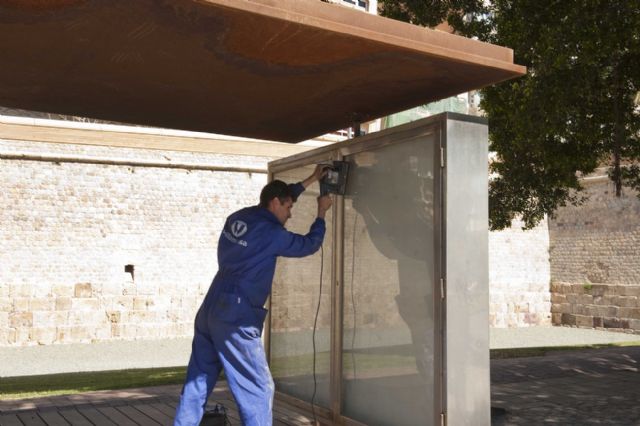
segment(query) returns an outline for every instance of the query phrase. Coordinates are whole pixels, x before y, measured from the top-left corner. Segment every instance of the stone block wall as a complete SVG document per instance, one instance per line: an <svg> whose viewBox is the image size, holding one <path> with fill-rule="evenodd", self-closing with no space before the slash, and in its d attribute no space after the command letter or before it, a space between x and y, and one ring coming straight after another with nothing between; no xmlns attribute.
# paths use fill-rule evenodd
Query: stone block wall
<svg viewBox="0 0 640 426"><path fill-rule="evenodd" d="M522 222L514 220L511 227L502 231L490 232L489 241L490 325L497 328L514 327L524 327L538 325L551 325L551 294L549 290L550 275L549 238L547 220L543 221L534 229L522 231Z"/></svg>
<svg viewBox="0 0 640 426"><path fill-rule="evenodd" d="M262 155L194 152L118 147L39 142L2 138L0 133L0 239L0 346L70 343L122 339L142 339L191 336L195 313L217 269L216 256L217 239L225 217L235 209L256 203L259 191L266 180L266 164L273 158ZM491 326L510 327L550 324L548 237L545 223L532 231L522 232L517 222L511 229L490 235ZM368 243L357 247L362 257L353 262L354 271L348 270L349 279L366 283L382 262L367 252ZM373 299L368 291L359 292L357 286L352 296L359 307L384 300L395 306L398 286L378 288ZM374 324L377 318L358 309L359 324ZM388 283L398 279L395 262L390 259ZM109 132L81 133L95 140L110 138ZM400 326L404 321L396 314L386 321ZM351 321L353 307L350 298L345 316ZM316 297L317 284L314 279L307 290ZM297 315L292 305L283 310L288 317ZM330 315L322 309L320 323L325 324ZM297 307L306 316L312 304ZM309 267L317 267L316 256L307 260Z"/></svg>
<svg viewBox="0 0 640 426"><path fill-rule="evenodd" d="M589 328L606 329L611 331L640 332L640 285L589 284L552 283L552 312L554 324Z"/></svg>
<svg viewBox="0 0 640 426"><path fill-rule="evenodd" d="M264 172L233 171L235 167L265 170L270 157L206 154L21 141L0 139L0 153L15 156L11 159L0 159L0 330L0 346L48 344L188 336L192 334L193 317L217 269L216 253L217 239L226 215L243 206L256 204L260 190L267 178ZM197 165L201 168L148 167L145 163ZM33 161L41 155L60 156L61 161ZM130 162L135 165L109 164L110 160ZM83 162L66 161L71 158L82 158ZM33 159L14 159L23 154Z"/></svg>
<svg viewBox="0 0 640 426"><path fill-rule="evenodd" d="M562 207L549 222L552 286L552 324L640 333L640 201L633 190L625 188L622 198L616 197L612 184L606 177L585 180L585 190L591 198L581 207Z"/></svg>

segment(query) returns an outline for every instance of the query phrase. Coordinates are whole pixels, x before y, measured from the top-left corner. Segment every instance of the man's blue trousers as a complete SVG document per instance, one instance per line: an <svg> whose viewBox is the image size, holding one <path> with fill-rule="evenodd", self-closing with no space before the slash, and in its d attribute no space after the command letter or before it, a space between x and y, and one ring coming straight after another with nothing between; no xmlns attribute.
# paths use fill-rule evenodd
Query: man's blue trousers
<svg viewBox="0 0 640 426"><path fill-rule="evenodd" d="M221 370L224 369L229 387L237 403L243 426L271 426L274 385L267 363L263 345L260 336L264 317L256 319L252 315L250 321L246 321L247 313L251 314L251 308L246 307L245 302L236 295L226 301L218 302L217 309L209 309L206 302L201 308L196 317L192 353L188 367L186 380L177 409L174 426L186 425L194 426L199 424L204 412L207 400L215 385Z"/></svg>

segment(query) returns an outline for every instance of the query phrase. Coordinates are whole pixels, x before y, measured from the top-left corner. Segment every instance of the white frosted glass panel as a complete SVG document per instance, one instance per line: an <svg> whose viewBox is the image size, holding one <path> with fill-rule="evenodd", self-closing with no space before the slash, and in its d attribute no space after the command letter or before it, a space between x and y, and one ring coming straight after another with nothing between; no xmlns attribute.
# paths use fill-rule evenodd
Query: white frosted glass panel
<svg viewBox="0 0 640 426"><path fill-rule="evenodd" d="M437 135L428 135L354 155L348 158L352 165L345 205L345 217L343 333L342 414L365 424L386 425L404 425L431 424L434 417L434 239L434 154Z"/></svg>
<svg viewBox="0 0 640 426"><path fill-rule="evenodd" d="M314 389L313 360L314 355L313 338L314 320L319 298L321 300L315 339L316 375L316 392L314 403L319 406L329 407L329 378L331 306L330 291L332 244L332 220L331 211L326 214L327 229L323 246L324 254L320 251L313 255L303 258L279 258L273 284L271 310L271 370L277 390L310 403ZM306 190L294 205L291 219L286 223L287 230L305 235L317 214L317 206L316 197L320 194L317 183ZM313 172L316 165L289 170L275 175L274 178L290 183L300 182ZM322 263L322 296L320 297L320 279Z"/></svg>

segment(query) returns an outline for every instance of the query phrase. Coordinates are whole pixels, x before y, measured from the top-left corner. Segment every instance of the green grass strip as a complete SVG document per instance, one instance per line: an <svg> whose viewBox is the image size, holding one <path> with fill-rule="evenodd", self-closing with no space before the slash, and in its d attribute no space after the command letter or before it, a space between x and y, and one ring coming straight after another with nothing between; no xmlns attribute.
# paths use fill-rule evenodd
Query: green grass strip
<svg viewBox="0 0 640 426"><path fill-rule="evenodd" d="M176 367L87 372L11 377L0 377L0 399L22 399L96 391L135 388L175 384L182 384L186 374L186 366ZM354 354L345 353L343 357L343 368L347 371L351 370L354 357L357 362L358 371L363 372L385 368L393 368L411 366L415 364L415 359L408 355ZM640 346L640 341L605 344L499 349L491 349L490 358L496 359L543 356L561 351L631 346ZM306 354L297 356L285 357L274 360L272 371L275 377L303 374L309 374L312 362L312 354ZM328 372L329 364L329 353L322 352L317 355L317 371L321 374Z"/></svg>
<svg viewBox="0 0 640 426"><path fill-rule="evenodd" d="M79 393L84 392L145 387L183 383L186 373L186 366L162 368L121 370L94 372L84 372L12 377L0 377L0 399L20 399Z"/></svg>
<svg viewBox="0 0 640 426"><path fill-rule="evenodd" d="M529 348L490 349L490 359L498 359L515 358L528 357L543 356L557 352L572 350L599 349L617 347L640 346L640 341L633 341L629 342L621 342L605 344L580 345L566 346L533 347Z"/></svg>

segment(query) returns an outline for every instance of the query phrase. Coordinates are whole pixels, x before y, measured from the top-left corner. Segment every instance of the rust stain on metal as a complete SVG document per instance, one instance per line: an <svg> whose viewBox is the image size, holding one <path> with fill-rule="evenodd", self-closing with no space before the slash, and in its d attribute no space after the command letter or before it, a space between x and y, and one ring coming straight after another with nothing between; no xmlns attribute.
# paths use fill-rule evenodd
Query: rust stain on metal
<svg viewBox="0 0 640 426"><path fill-rule="evenodd" d="M32 10L54 10L76 5L80 3L85 3L87 0L0 0L0 7L5 7L17 9Z"/></svg>
<svg viewBox="0 0 640 426"><path fill-rule="evenodd" d="M370 15L318 1L278 0L135 0L0 0L0 51L4 53L0 73L0 105L10 107L146 125L218 133L290 142L295 142L351 125L354 115L367 120L522 75L525 69L513 64L511 50Z"/></svg>

